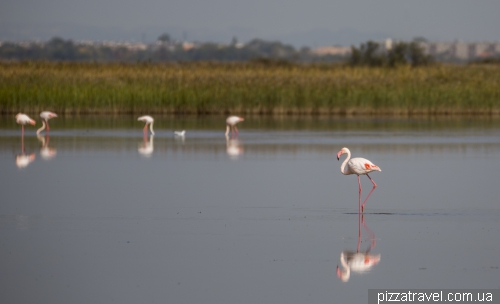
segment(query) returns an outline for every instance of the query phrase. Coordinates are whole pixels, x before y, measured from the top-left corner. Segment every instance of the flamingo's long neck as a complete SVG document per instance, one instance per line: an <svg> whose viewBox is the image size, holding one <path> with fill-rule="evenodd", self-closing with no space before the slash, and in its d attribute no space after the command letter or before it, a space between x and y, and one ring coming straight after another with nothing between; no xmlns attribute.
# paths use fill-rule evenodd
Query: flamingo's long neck
<svg viewBox="0 0 500 304"><path fill-rule="evenodd" d="M39 128L36 132L37 135L42 131L44 130L46 126L45 121L46 120L42 120L42 127Z"/></svg>
<svg viewBox="0 0 500 304"><path fill-rule="evenodd" d="M153 136L154 135L155 135L154 131L153 130L153 123L155 122L151 122L150 125L150 130Z"/></svg>
<svg viewBox="0 0 500 304"><path fill-rule="evenodd" d="M347 150L347 156L345 160L344 161L341 166L341 170L342 174L346 175L350 174L349 170L346 170L346 165L349 160L351 156L351 154L349 150Z"/></svg>

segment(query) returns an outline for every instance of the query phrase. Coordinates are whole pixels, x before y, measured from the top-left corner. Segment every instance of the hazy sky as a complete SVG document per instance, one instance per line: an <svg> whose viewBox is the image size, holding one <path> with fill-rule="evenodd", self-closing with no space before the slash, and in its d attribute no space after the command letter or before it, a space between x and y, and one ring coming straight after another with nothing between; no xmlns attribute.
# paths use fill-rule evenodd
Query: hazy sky
<svg viewBox="0 0 500 304"><path fill-rule="evenodd" d="M134 0L1 0L0 5L0 40L12 39L47 39L56 35L66 39L123 39L153 41L163 32L169 33L173 38L203 41L229 41L234 35L242 42L255 38L270 40L280 40L285 43L298 44L304 43L322 45L357 43L361 39L380 39L384 37L409 40L416 36L422 36L432 40L450 41L457 39L465 41L500 41L500 0L378 0L349 0L343 1L325 0Z"/></svg>

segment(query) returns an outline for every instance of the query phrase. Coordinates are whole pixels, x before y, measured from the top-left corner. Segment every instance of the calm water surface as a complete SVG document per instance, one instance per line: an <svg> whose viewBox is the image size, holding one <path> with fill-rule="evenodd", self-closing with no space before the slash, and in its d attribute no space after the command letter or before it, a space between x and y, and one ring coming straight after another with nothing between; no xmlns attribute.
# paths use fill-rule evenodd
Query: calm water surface
<svg viewBox="0 0 500 304"><path fill-rule="evenodd" d="M423 119L247 118L241 125L238 140L224 138L224 117L156 117L155 136L142 138L142 124L133 117L59 117L51 120L50 136L36 137L34 126L27 126L23 145L20 128L11 117L0 117L0 241L0 303L366 303L368 288L500 288L500 191L498 173L500 169L500 119ZM336 154L345 145L354 155L367 158L383 169L370 175L378 185L368 201L363 218L358 216L358 188L356 176L342 176ZM362 175L364 197L373 185ZM183 129L187 131L184 138L174 136L173 131Z"/></svg>

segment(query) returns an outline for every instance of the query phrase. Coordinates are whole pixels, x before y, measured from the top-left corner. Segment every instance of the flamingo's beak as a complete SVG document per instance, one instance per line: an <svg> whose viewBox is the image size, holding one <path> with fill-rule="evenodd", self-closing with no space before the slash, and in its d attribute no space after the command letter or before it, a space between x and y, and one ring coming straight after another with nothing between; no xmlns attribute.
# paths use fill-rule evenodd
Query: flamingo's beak
<svg viewBox="0 0 500 304"><path fill-rule="evenodd" d="M341 155L343 154L342 151L342 150L338 152L337 155L337 160L339 160Z"/></svg>
<svg viewBox="0 0 500 304"><path fill-rule="evenodd" d="M339 266L337 266L336 271L338 277L341 278L342 278L342 274L340 269Z"/></svg>
<svg viewBox="0 0 500 304"><path fill-rule="evenodd" d="M31 125L35 125L36 123L36 121L31 121L30 123Z"/></svg>

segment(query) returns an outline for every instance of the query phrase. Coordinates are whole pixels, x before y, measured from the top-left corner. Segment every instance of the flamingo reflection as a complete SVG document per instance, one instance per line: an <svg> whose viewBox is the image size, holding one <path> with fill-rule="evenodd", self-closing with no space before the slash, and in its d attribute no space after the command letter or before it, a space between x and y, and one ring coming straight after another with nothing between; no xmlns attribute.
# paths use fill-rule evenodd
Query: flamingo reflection
<svg viewBox="0 0 500 304"><path fill-rule="evenodd" d="M35 154L33 153L29 154L21 153L16 156L16 161L15 159L16 166L20 169L22 169L26 167L32 162L35 160Z"/></svg>
<svg viewBox="0 0 500 304"><path fill-rule="evenodd" d="M57 153L56 149L54 148L49 147L50 137L48 133L46 133L45 136L41 135L37 135L38 140L41 142L42 146L40 149L40 154L43 160L49 160L55 157Z"/></svg>
<svg viewBox="0 0 500 304"><path fill-rule="evenodd" d="M226 151L228 155L229 155L231 159L237 159L242 153L243 155L243 148L239 140L237 139L230 139L229 136L226 136Z"/></svg>
<svg viewBox="0 0 500 304"><path fill-rule="evenodd" d="M154 150L154 144L153 139L154 141L154 136L155 135L151 134L148 142L148 138L146 134L144 134L143 139L143 143L142 141L139 145L138 152L142 155L146 157L150 157L152 154Z"/></svg>
<svg viewBox="0 0 500 304"><path fill-rule="evenodd" d="M362 274L367 272L375 265L381 260L381 254L374 255L369 252L374 248L376 244L376 240L375 235L367 226L364 219L364 214L362 215L358 214L358 242L356 252L350 250L346 250L341 253L340 260L343 270L337 264L337 275L342 281L347 282L350 278L351 271ZM363 252L360 252L362 234L361 223L368 233L370 237L371 242L369 248Z"/></svg>

